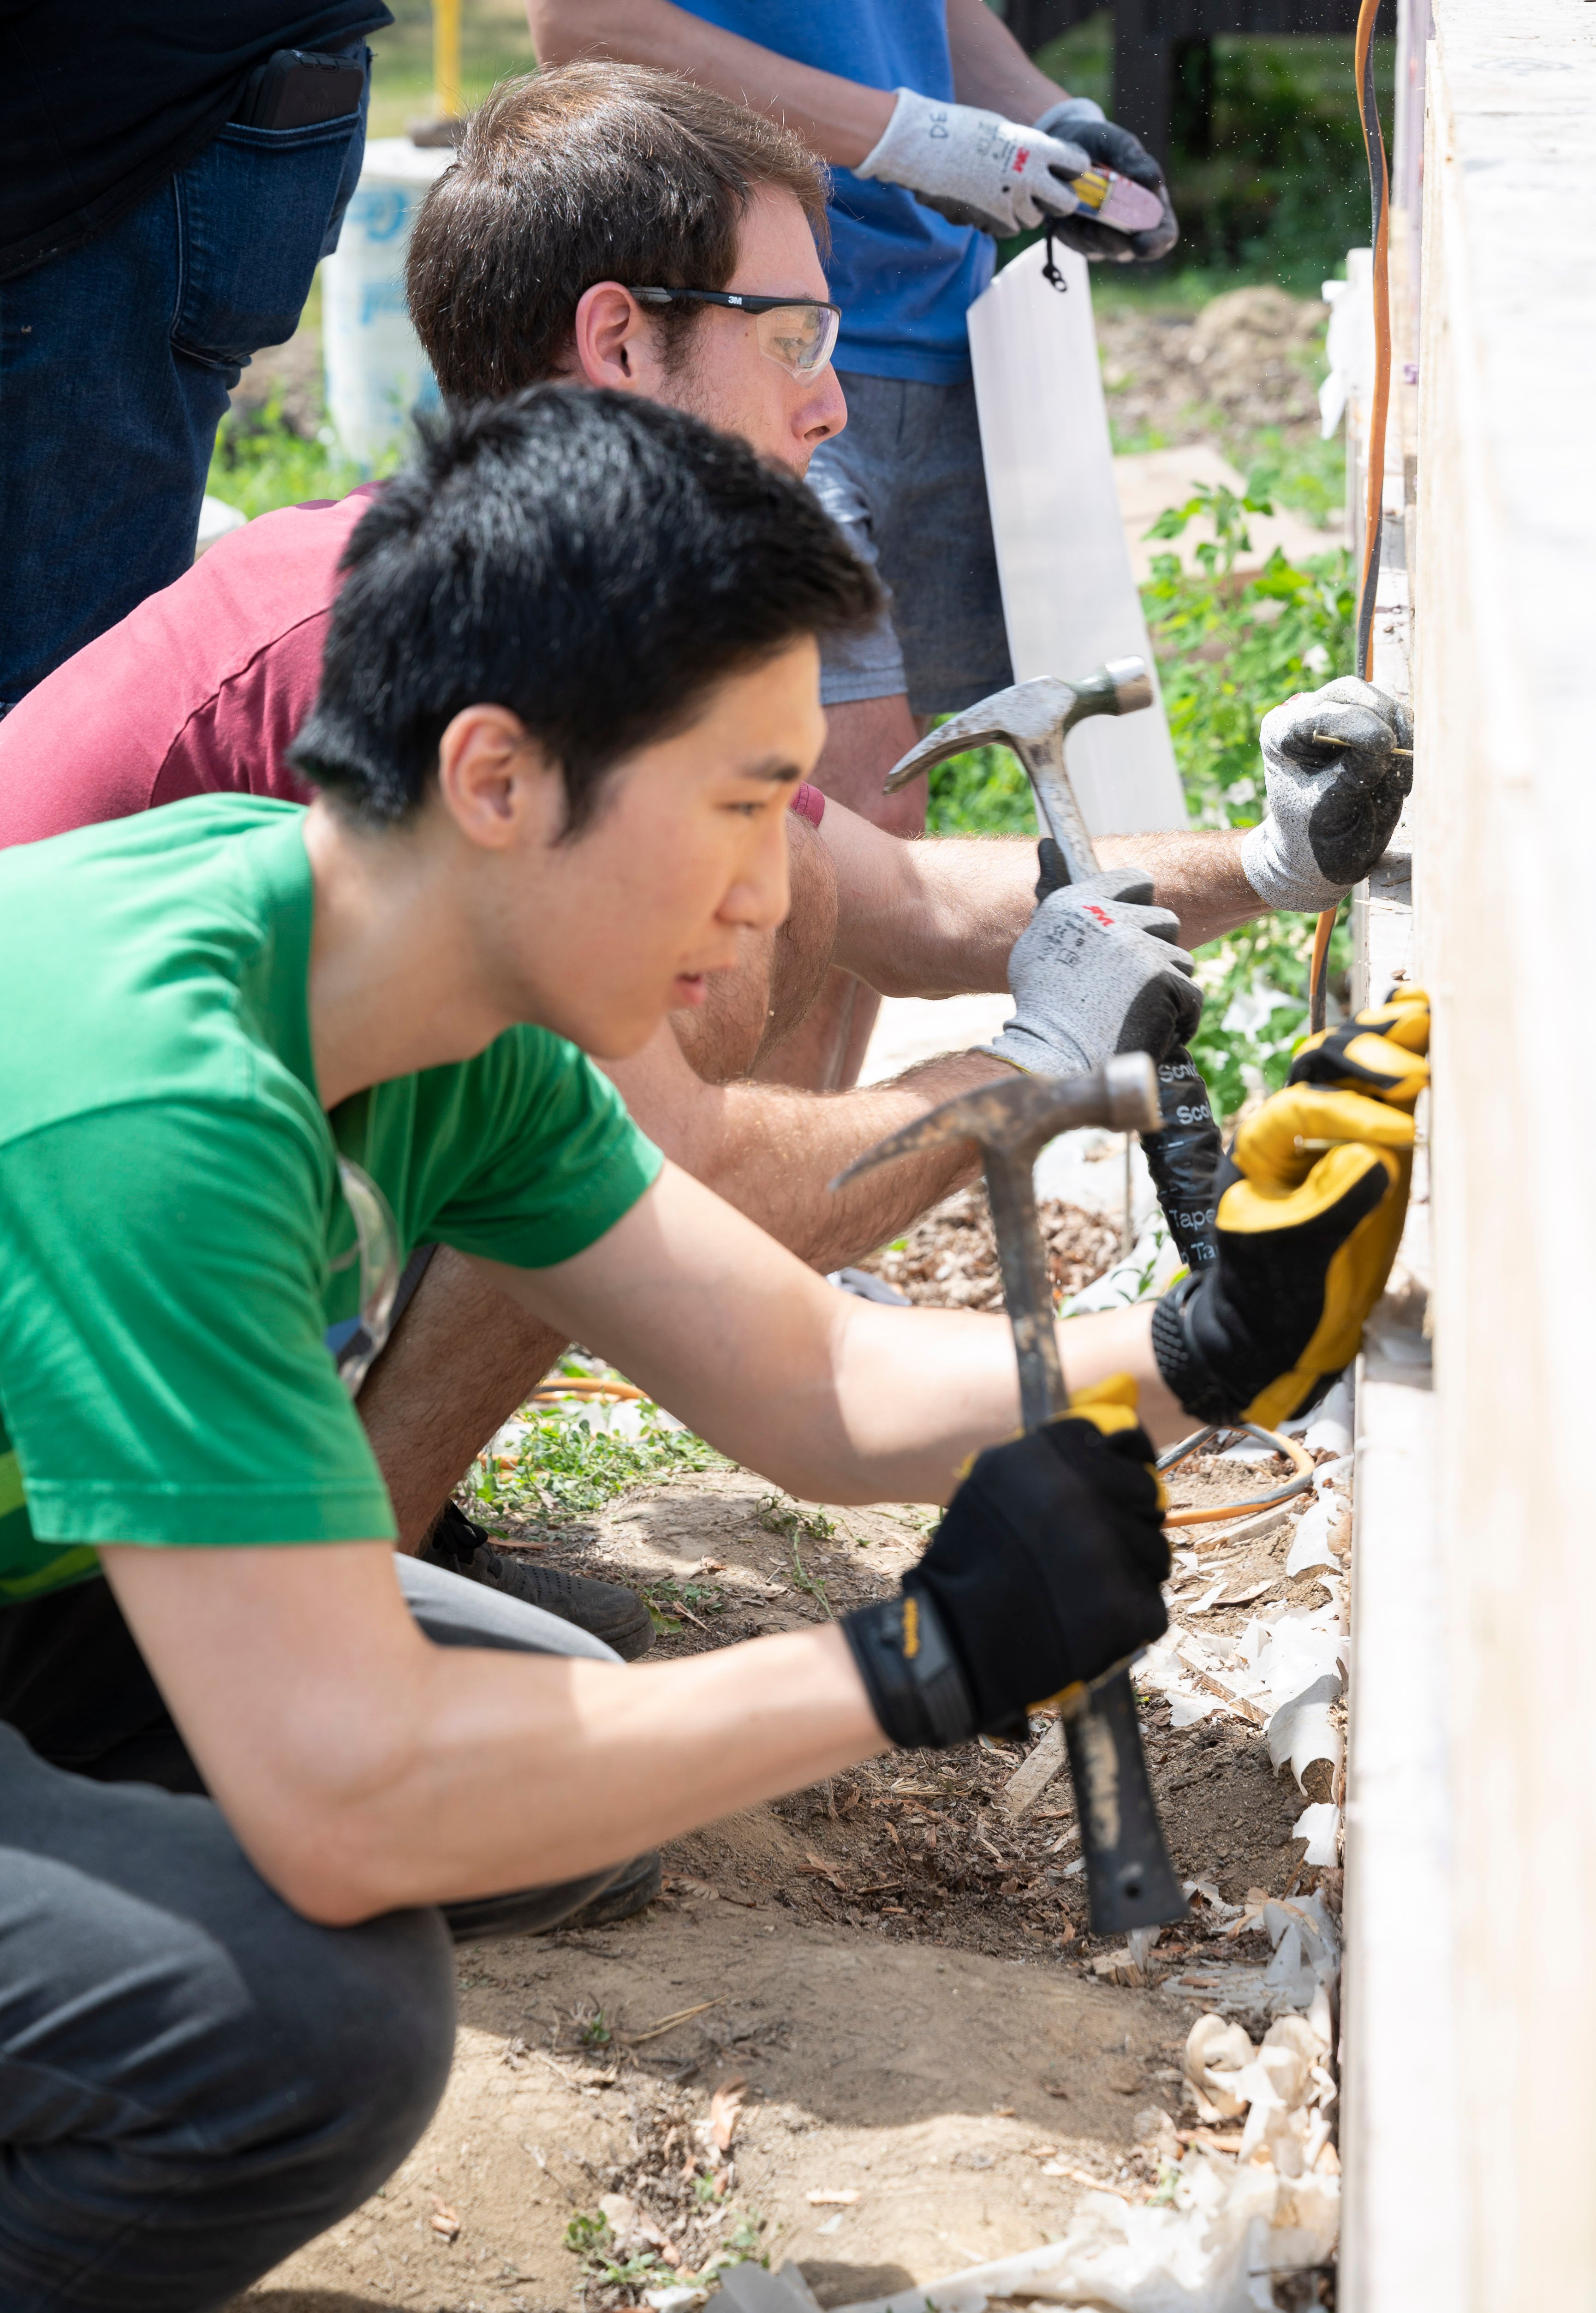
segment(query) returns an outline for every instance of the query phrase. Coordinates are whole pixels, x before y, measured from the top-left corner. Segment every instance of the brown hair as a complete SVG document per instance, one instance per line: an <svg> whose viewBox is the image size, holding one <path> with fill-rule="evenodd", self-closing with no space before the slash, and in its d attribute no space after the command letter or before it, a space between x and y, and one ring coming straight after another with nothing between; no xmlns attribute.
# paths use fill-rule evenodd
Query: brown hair
<svg viewBox="0 0 1596 2313"><path fill-rule="evenodd" d="M468 122L457 160L427 193L412 233L406 274L410 311L444 397L458 401L500 398L552 376L570 343L578 300L594 283L723 288L735 268L741 222L753 196L767 189L791 193L806 213L822 251L827 248L825 168L790 132L675 74L627 65L577 63L502 84ZM659 307L668 353L698 321L701 307Z"/></svg>

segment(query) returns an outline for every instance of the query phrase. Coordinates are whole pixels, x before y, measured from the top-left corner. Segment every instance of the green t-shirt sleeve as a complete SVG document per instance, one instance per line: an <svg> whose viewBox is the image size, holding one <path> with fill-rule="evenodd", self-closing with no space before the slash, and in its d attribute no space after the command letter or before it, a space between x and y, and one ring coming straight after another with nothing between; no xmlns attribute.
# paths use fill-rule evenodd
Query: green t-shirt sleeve
<svg viewBox="0 0 1596 2313"><path fill-rule="evenodd" d="M587 1250L632 1209L661 1172L662 1155L635 1125L616 1089L581 1051L547 1031L528 1027L504 1033L478 1060L460 1069L431 1072L418 1080L417 1149L470 1148L477 1155L468 1173L451 1181L426 1232L461 1251L527 1269L549 1267Z"/></svg>
<svg viewBox="0 0 1596 2313"><path fill-rule="evenodd" d="M259 1105L136 1104L58 1123L0 1150L0 1396L36 1542L217 1545L391 1538L395 1530L387 1493L367 1440L323 1343L322 1288L331 1166L290 1117L264 1118Z"/></svg>

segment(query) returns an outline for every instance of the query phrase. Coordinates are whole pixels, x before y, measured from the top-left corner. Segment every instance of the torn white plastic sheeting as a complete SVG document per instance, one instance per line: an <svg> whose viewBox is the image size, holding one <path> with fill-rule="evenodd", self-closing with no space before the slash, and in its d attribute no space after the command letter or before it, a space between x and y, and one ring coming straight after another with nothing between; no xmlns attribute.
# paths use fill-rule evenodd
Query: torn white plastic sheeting
<svg viewBox="0 0 1596 2313"><path fill-rule="evenodd" d="M1090 2193L1062 2241L845 2309L846 2313L981 2313L991 2299L1017 2297L1067 2306L1110 2309L1112 2313L1250 2313L1275 2305L1268 2275L1322 2264L1334 2247L1338 2217L1338 2177L1312 2174L1287 2181L1264 2161L1240 2162L1195 2150L1174 2169L1172 2196L1165 2206L1133 2206L1105 2192Z"/></svg>
<svg viewBox="0 0 1596 2313"><path fill-rule="evenodd" d="M1312 1804L1302 1811L1293 1826L1293 1836L1306 1839L1308 1845L1302 1860L1307 1865L1316 1869L1335 1866L1339 1860L1337 1842L1341 1812L1335 1804L1327 1801Z"/></svg>
<svg viewBox="0 0 1596 2313"><path fill-rule="evenodd" d="M1069 742L1069 771L1089 828L1096 833L1184 825L1187 813L1119 508L1094 329L1088 264L1074 252L1058 247L1056 262L1068 290L1061 295L1042 277L1048 252L1039 243L1003 268L969 312L969 335L993 528L1014 678L1078 677L1106 659L1133 655L1145 661L1155 685L1153 708L1118 718L1101 717L1076 728Z"/></svg>
<svg viewBox="0 0 1596 2313"><path fill-rule="evenodd" d="M1349 1451L1330 1463L1320 1464L1314 1473L1314 1499L1299 1521L1285 1569L1289 1577L1320 1565L1337 1567L1340 1557L1334 1545L1337 1536L1349 1538L1353 1458Z"/></svg>
<svg viewBox="0 0 1596 2313"><path fill-rule="evenodd" d="M1264 1721L1308 1691L1319 1680L1333 1672L1339 1684L1349 1648L1338 1577L1323 1577L1329 1602L1316 1608L1285 1607L1273 1614L1250 1618L1239 1637L1206 1630L1197 1632L1173 1622L1162 1638L1139 1659L1136 1671L1136 1683L1181 1702L1183 1714L1177 1723L1189 1723L1227 1700L1245 1716ZM1192 1671L1196 1665L1223 1691L1218 1697L1202 1690Z"/></svg>
<svg viewBox="0 0 1596 2313"><path fill-rule="evenodd" d="M1272 1766L1277 1771L1288 1762L1299 1789L1307 1792L1307 1771L1317 1763L1328 1761L1332 1778L1342 1763L1343 1748L1339 1733L1331 1721L1330 1709L1343 1692L1339 1670L1326 1673L1273 1714L1264 1732Z"/></svg>
<svg viewBox="0 0 1596 2313"><path fill-rule="evenodd" d="M1318 1894L1293 1898L1266 1898L1240 1912L1221 1934L1222 1945L1255 1928L1263 1927L1273 1947L1267 1965L1220 1959L1192 1965L1177 1975L1166 1976L1159 1986L1161 1995L1188 2003L1198 2001L1214 2017L1250 2017L1261 2012L1273 2018L1315 2010L1315 2002L1333 1986L1339 1972L1340 1948L1337 1924Z"/></svg>

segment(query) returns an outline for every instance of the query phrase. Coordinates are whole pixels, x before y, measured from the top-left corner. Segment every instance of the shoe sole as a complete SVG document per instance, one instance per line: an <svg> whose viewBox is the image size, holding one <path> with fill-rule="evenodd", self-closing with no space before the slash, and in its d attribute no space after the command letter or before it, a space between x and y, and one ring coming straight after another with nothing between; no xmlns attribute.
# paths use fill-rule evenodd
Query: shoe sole
<svg viewBox="0 0 1596 2313"><path fill-rule="evenodd" d="M639 1914L662 1894L663 1865L656 1850L634 1860L617 1879L577 1911L542 1933L609 1926Z"/></svg>

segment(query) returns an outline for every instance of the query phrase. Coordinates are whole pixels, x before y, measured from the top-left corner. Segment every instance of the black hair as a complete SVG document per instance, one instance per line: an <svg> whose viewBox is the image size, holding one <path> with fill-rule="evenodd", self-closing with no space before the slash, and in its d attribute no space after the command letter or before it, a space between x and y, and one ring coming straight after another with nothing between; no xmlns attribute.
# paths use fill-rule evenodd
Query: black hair
<svg viewBox="0 0 1596 2313"><path fill-rule="evenodd" d="M493 703L512 711L563 769L570 833L592 816L605 772L627 753L685 728L716 682L773 655L798 638L857 628L880 611L881 590L802 481L683 412L620 393L547 385L424 424L415 461L384 488L354 531L339 567L347 574L333 610L317 704L289 752L292 762L354 816L377 824L402 822L425 800L445 726L466 706Z"/></svg>

